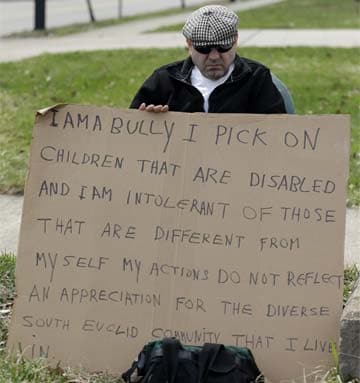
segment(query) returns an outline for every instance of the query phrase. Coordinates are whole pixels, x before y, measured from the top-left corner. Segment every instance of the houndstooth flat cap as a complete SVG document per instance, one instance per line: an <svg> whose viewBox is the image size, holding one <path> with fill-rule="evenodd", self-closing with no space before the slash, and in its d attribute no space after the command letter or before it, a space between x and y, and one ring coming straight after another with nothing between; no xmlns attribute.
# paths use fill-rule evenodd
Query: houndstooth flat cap
<svg viewBox="0 0 360 383"><path fill-rule="evenodd" d="M233 11L226 7L218 5L212 5L199 8L188 17L182 31L183 35L191 41L193 45L197 46L214 45L230 45L234 43L234 39L237 34L238 16Z"/></svg>

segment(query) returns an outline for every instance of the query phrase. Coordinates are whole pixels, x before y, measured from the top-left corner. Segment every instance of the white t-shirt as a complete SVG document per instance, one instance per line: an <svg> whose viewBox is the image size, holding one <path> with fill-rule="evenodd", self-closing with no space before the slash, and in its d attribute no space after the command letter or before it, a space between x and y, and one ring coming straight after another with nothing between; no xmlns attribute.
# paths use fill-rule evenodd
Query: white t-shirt
<svg viewBox="0 0 360 383"><path fill-rule="evenodd" d="M192 69L191 78L191 84L195 87L200 91L203 96L204 100L204 108L205 112L208 112L209 105L208 103L210 95L214 89L223 83L228 79L232 72L234 68L234 64L231 64L227 73L222 77L216 80L212 80L207 78L202 75L200 71L196 66Z"/></svg>

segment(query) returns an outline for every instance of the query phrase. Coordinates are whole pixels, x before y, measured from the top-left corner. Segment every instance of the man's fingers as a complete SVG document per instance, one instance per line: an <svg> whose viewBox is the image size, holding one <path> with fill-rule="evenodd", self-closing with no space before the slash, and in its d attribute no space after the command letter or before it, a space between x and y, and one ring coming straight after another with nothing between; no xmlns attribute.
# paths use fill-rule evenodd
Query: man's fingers
<svg viewBox="0 0 360 383"><path fill-rule="evenodd" d="M154 104L150 104L148 105L147 105L145 110L149 112L152 112L154 108Z"/></svg>
<svg viewBox="0 0 360 383"><path fill-rule="evenodd" d="M153 111L157 113L162 112L163 105L156 105L155 107L154 105Z"/></svg>
<svg viewBox="0 0 360 383"><path fill-rule="evenodd" d="M169 106L167 105L157 105L151 104L147 105L144 103L143 103L139 106L139 110L143 111L159 113L160 112L165 112L169 111Z"/></svg>

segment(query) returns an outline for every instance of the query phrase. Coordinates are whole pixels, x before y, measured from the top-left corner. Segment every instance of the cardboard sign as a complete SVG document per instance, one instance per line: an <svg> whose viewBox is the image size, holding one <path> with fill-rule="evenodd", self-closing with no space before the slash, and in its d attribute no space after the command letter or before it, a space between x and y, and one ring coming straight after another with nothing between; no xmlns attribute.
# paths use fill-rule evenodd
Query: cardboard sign
<svg viewBox="0 0 360 383"><path fill-rule="evenodd" d="M118 374L127 369L144 344L151 340L174 336L185 344L202 345L205 341L250 347L260 369L273 383L297 378L314 371L315 367L332 365L331 341L337 343L342 302L346 184L349 152L349 116L244 115L164 113L158 114L127 110L70 105L53 108L37 116L32 145L29 175L26 188L16 275L17 297L8 345L32 357L45 356L53 363L83 367L93 371L105 370Z"/></svg>

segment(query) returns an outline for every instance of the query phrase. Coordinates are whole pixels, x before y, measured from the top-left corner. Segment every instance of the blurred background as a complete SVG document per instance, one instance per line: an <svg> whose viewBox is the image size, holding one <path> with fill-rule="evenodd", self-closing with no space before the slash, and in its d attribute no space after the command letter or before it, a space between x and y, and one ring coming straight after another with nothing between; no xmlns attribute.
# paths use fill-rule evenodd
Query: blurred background
<svg viewBox="0 0 360 383"><path fill-rule="evenodd" d="M58 27L75 23L80 23L97 20L98 21L111 18L130 16L145 13L180 7L184 8L204 3L204 0L169 0L163 1L141 0L0 0L0 36L23 31L35 29L35 16L37 15L39 24L37 29L41 29L41 19L44 19L46 28Z"/></svg>

